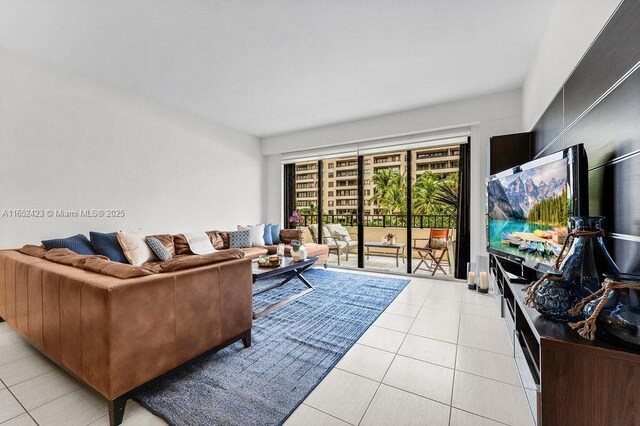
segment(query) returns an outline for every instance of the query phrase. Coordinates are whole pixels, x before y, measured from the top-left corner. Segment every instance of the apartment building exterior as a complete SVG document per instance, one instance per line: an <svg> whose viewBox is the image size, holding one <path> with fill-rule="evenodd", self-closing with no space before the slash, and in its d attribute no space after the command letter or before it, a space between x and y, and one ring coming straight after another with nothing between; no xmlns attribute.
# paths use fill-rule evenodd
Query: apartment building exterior
<svg viewBox="0 0 640 426"><path fill-rule="evenodd" d="M350 214L357 211L358 198L357 189L357 157L346 157L345 158L325 159L322 164L323 198L323 214L333 215ZM411 151L412 161L411 177L413 181L427 171L437 174L446 174L458 171L459 167L459 145L418 149ZM407 173L407 151L402 151L364 156L363 186L365 203L364 214L377 214L377 206L367 203L373 194L374 186L372 180L372 176L379 171L387 169L398 172ZM295 164L295 178L296 208L303 211L317 205L318 199L318 162L301 162Z"/></svg>

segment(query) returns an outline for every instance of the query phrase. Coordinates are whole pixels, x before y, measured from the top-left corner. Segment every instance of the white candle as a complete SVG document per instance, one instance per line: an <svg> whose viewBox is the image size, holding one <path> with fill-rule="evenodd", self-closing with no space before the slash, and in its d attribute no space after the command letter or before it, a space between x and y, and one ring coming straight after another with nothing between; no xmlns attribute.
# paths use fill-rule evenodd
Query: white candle
<svg viewBox="0 0 640 426"><path fill-rule="evenodd" d="M475 283L475 273L473 272L469 272L468 275L468 285L474 285Z"/></svg>
<svg viewBox="0 0 640 426"><path fill-rule="evenodd" d="M489 289L488 288L488 280L487 273L483 271L481 272L480 273L479 280L480 282L479 283L480 289L485 290Z"/></svg>

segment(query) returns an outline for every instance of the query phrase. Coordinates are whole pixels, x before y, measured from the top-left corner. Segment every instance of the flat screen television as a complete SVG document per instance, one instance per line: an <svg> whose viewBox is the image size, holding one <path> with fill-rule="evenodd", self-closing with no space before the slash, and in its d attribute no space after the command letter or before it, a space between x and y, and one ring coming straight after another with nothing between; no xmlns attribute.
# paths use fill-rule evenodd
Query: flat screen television
<svg viewBox="0 0 640 426"><path fill-rule="evenodd" d="M547 156L542 157L489 177L486 182L487 194L487 251L512 261L540 271L547 271L554 265L562 247L565 238L571 227L570 218L574 216L588 216L587 169L587 158L583 146L579 144Z"/></svg>

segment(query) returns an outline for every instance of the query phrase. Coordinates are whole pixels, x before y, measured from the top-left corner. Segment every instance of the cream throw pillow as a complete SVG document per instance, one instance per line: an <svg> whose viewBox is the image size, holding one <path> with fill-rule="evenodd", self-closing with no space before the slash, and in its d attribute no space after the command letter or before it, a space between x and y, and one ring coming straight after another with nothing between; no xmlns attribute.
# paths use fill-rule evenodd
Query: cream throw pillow
<svg viewBox="0 0 640 426"><path fill-rule="evenodd" d="M212 253L217 251L213 246L208 236L204 231L200 233L183 233L189 245L190 250L194 253L199 255L203 255Z"/></svg>
<svg viewBox="0 0 640 426"><path fill-rule="evenodd" d="M249 230L250 232L251 242L253 247L261 247L265 246L264 236L264 232L265 224L259 224L252 226L244 226L238 225L237 228L238 231L242 231Z"/></svg>
<svg viewBox="0 0 640 426"><path fill-rule="evenodd" d="M142 234L141 230L133 232L127 232L121 231L117 232L117 238L125 256L131 265L139 266L151 260L157 259L151 248L147 244L145 240L145 235Z"/></svg>

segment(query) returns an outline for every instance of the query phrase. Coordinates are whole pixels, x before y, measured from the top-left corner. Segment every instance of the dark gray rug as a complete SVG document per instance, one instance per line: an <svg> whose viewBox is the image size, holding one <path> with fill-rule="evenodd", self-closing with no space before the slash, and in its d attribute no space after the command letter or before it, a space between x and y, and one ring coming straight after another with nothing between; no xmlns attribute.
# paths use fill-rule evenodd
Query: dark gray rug
<svg viewBox="0 0 640 426"><path fill-rule="evenodd" d="M410 280L368 276L314 269L305 274L317 290L253 322L253 346L245 350L239 342L190 366L139 394L135 397L141 404L173 425L279 425L286 419L402 290ZM254 297L255 310L306 288L296 279L284 286ZM270 285L266 279L261 285Z"/></svg>

